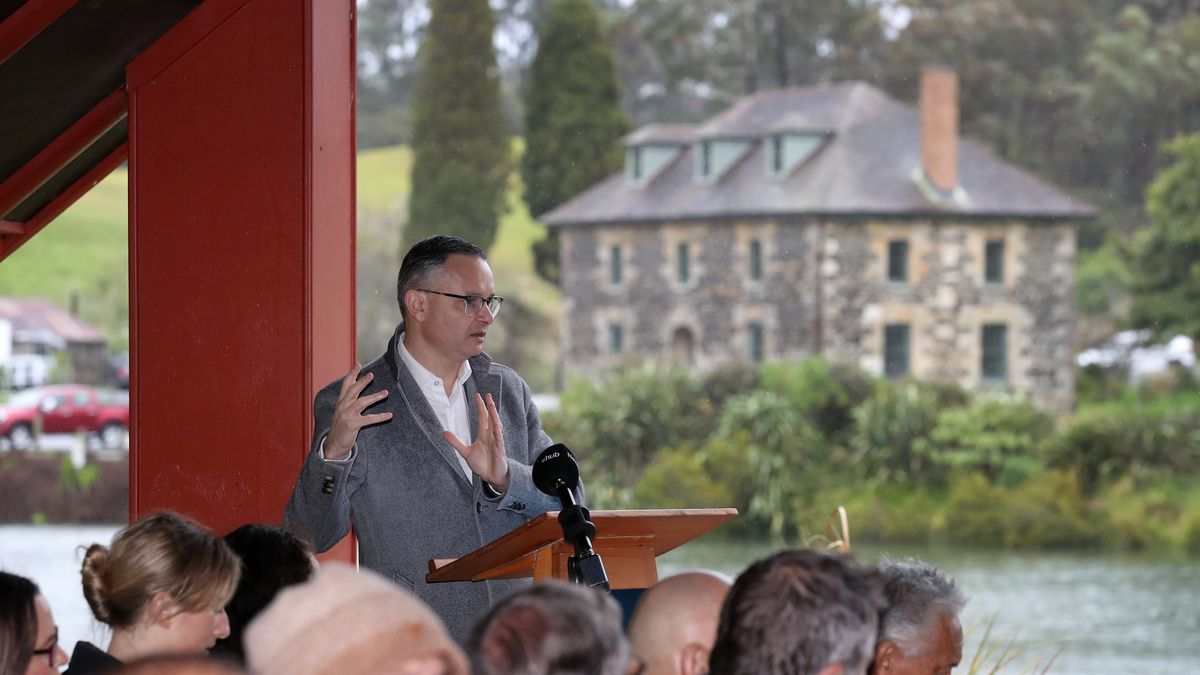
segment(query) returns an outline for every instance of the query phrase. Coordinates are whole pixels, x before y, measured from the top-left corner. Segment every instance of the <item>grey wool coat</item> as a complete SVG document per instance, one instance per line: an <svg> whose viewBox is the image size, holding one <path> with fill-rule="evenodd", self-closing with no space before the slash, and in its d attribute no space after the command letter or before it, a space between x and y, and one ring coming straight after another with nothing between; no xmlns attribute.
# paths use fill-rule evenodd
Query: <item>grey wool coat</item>
<svg viewBox="0 0 1200 675"><path fill-rule="evenodd" d="M314 403L315 425L313 443L284 514L288 528L311 541L318 551L326 551L346 535L352 522L358 539L360 564L379 573L413 593L437 611L456 640L464 641L475 619L526 580L426 583L429 559L461 556L501 536L530 519L561 505L532 485L530 464L553 441L544 433L527 384L511 369L493 362L485 354L470 359L472 374L464 385L469 406L472 441L479 430L474 394L492 394L502 421L509 466L509 488L497 502L486 498L477 474L468 482L457 458L457 451L443 439L441 424L397 352L397 340L403 329L399 325L383 356L364 366L360 375L375 374L364 395L386 387L390 395L365 412L393 412L392 420L361 429L350 461L326 463L317 453L330 428L341 380L333 382L318 392Z"/></svg>

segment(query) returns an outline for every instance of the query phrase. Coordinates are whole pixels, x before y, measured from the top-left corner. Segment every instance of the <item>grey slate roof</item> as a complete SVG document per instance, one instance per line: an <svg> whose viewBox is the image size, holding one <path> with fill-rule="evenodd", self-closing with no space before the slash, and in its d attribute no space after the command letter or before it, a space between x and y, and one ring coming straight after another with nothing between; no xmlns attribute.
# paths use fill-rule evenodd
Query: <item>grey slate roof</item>
<svg viewBox="0 0 1200 675"><path fill-rule="evenodd" d="M958 148L958 178L968 200L959 202L928 197L912 174L921 166L920 118L916 111L864 82L844 82L800 88L766 91L747 97L717 117L697 127L653 125L638 130L625 139L626 146L655 141L680 143L681 153L645 185L633 186L622 173L608 178L540 217L548 226L805 215L1014 217L1036 219L1073 219L1094 217L1092 207L1069 197L1034 176L998 158L979 145L960 137ZM692 139L761 137L780 131L833 132L824 145L783 179L768 177L764 155L770 144L758 141L714 183L694 181Z"/></svg>

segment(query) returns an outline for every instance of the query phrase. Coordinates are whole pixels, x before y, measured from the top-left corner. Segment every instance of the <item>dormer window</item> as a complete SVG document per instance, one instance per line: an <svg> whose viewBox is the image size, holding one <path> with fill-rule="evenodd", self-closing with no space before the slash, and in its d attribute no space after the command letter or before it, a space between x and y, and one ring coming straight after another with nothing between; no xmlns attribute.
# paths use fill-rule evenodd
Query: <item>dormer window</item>
<svg viewBox="0 0 1200 675"><path fill-rule="evenodd" d="M695 158L695 177L698 182L715 182L745 154L752 144L751 140L739 138L718 138L701 140L695 143L693 151Z"/></svg>
<svg viewBox="0 0 1200 675"><path fill-rule="evenodd" d="M773 134L766 139L766 168L768 176L775 178L785 178L800 164L811 156L821 145L827 136L827 132L782 132Z"/></svg>
<svg viewBox="0 0 1200 675"><path fill-rule="evenodd" d="M658 173L678 155L681 149L679 144L661 143L643 143L627 146L626 151L626 177L629 182L637 186L644 185L654 178Z"/></svg>

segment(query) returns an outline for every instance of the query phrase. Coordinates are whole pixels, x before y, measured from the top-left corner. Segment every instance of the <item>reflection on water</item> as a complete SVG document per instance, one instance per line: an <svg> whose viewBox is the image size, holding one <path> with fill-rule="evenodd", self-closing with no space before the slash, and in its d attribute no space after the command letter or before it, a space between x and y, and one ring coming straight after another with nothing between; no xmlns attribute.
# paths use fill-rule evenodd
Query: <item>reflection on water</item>
<svg viewBox="0 0 1200 675"><path fill-rule="evenodd" d="M1061 652L1051 672L1057 675L1112 675L1132 672L1177 675L1200 671L1200 563L1088 554L1026 554L857 547L859 560L873 561L883 554L899 557L915 555L952 573L970 597L963 626L976 628L968 639L965 654L969 661L984 625L995 616L994 636L1015 639L1017 651L1031 658ZM108 543L117 526L0 526L0 569L28 576L38 583L54 609L64 646L83 638L105 644L107 639L92 619L81 594L79 572L83 552L76 549L94 542ZM704 567L735 575L749 562L772 551L770 546L700 541L660 558L660 573L664 576L687 568ZM1018 667L1003 672L1022 672Z"/></svg>
<svg viewBox="0 0 1200 675"><path fill-rule="evenodd" d="M1059 675L1111 675L1137 672L1161 675L1191 675L1200 671L1200 563L1103 554L1077 554L952 551L948 549L883 548L856 546L856 557L863 562L875 562L883 555L894 557L916 556L951 573L970 598L962 619L968 631L963 661L968 664L989 621L994 617L993 639L1013 640L1015 651L1023 656L1018 663L1029 664L1041 657L1043 661L1061 650L1050 672ZM660 558L660 575L695 567L707 567L734 575L752 561L772 551L770 546L698 542ZM1024 672L1019 666L1001 672Z"/></svg>

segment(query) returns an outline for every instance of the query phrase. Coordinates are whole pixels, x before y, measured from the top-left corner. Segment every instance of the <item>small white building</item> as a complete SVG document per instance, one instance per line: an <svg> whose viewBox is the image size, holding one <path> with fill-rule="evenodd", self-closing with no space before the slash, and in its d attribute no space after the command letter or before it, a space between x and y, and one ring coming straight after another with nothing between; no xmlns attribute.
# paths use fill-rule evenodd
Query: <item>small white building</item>
<svg viewBox="0 0 1200 675"><path fill-rule="evenodd" d="M108 375L108 356L105 338L99 330L46 299L37 298L0 297L0 367L3 371L3 382L10 388L24 388L48 384L57 360L62 354L71 367L73 381L96 385L105 383Z"/></svg>

